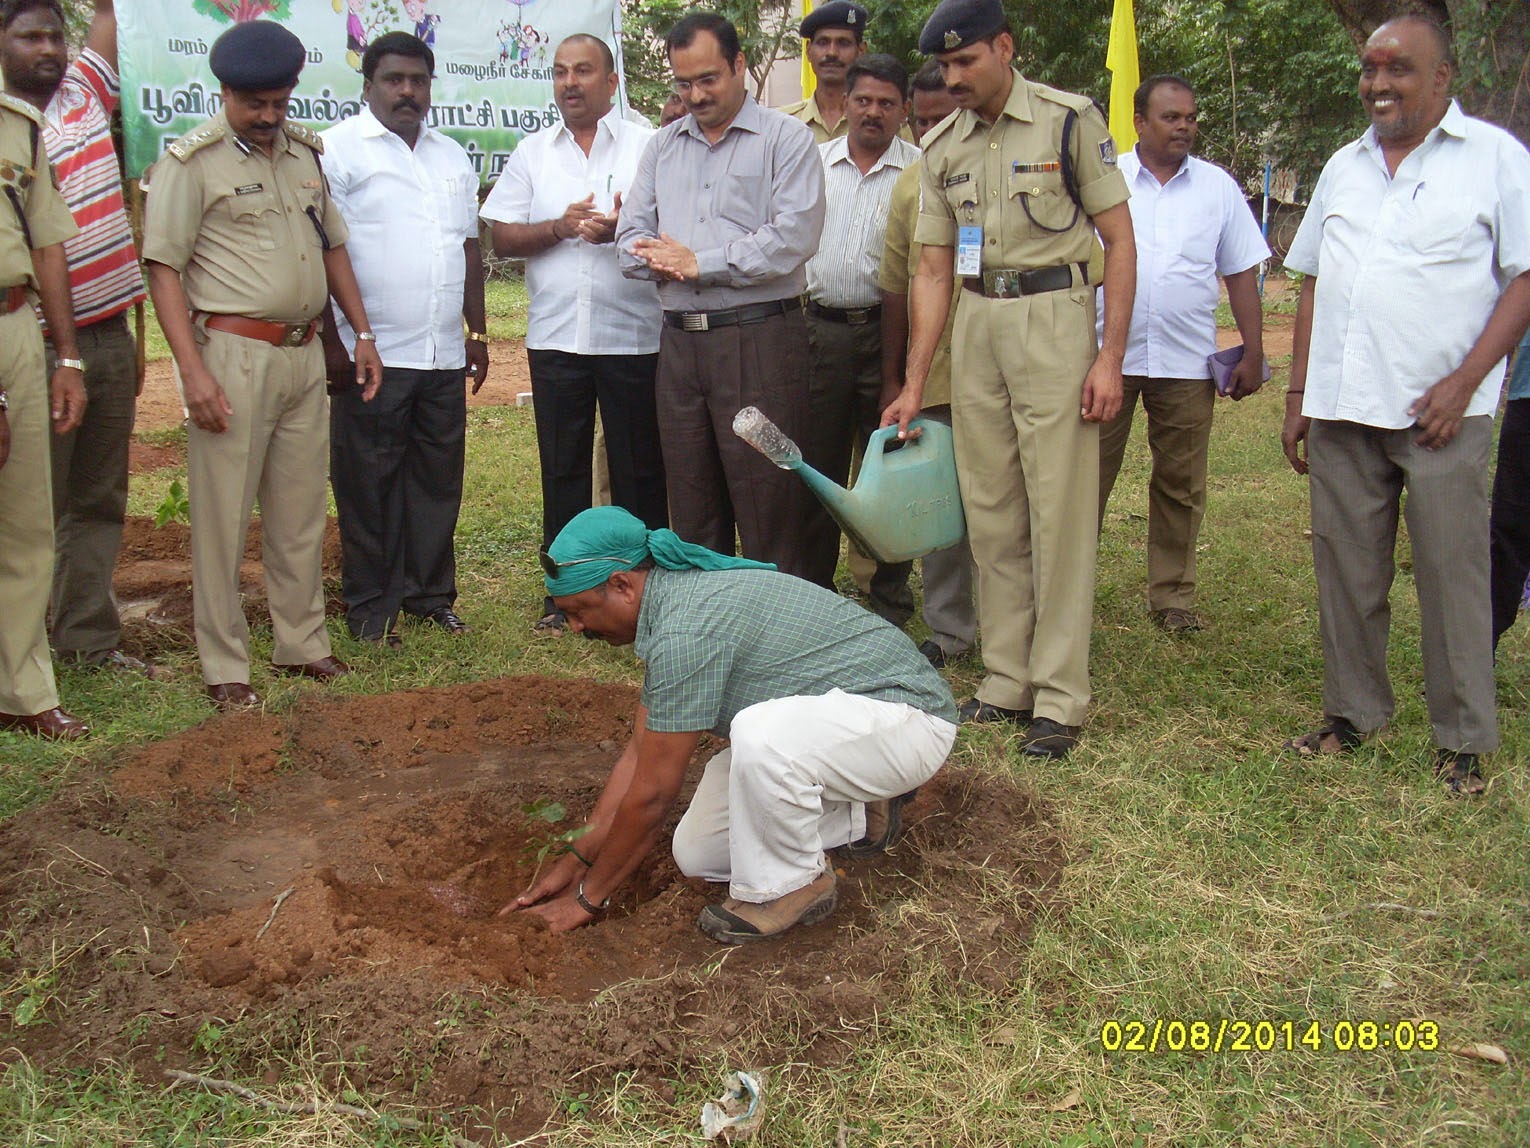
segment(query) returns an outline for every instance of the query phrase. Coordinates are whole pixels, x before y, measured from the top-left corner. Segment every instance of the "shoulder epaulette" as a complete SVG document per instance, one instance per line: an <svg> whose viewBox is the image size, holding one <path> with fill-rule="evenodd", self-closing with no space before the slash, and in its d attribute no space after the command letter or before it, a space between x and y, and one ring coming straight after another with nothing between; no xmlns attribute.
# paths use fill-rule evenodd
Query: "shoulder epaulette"
<svg viewBox="0 0 1530 1148"><path fill-rule="evenodd" d="M787 115L795 117L807 106L808 100L804 99L781 107L778 110Z"/></svg>
<svg viewBox="0 0 1530 1148"><path fill-rule="evenodd" d="M1083 114L1091 109L1100 110L1097 102L1091 97L1055 88L1029 80L1036 96Z"/></svg>
<svg viewBox="0 0 1530 1148"><path fill-rule="evenodd" d="M43 113L32 104L0 91L0 107L13 111L28 118L39 127L45 124Z"/></svg>
<svg viewBox="0 0 1530 1148"><path fill-rule="evenodd" d="M288 137L304 144L320 154L324 153L324 141L318 133L308 128L288 120L284 122L283 127L285 132Z"/></svg>
<svg viewBox="0 0 1530 1148"><path fill-rule="evenodd" d="M208 122L197 127L168 145L165 151L184 164L198 151L222 139L226 135L227 127L220 119Z"/></svg>

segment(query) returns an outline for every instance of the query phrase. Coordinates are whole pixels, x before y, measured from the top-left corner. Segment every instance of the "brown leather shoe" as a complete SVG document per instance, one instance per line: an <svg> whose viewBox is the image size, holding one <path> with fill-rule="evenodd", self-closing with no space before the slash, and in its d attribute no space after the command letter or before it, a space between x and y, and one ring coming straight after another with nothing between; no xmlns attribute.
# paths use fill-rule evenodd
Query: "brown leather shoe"
<svg viewBox="0 0 1530 1148"><path fill-rule="evenodd" d="M0 714L0 729L29 733L49 740L72 741L84 737L89 733L89 725L60 708L56 707L41 713L30 715Z"/></svg>
<svg viewBox="0 0 1530 1148"><path fill-rule="evenodd" d="M327 681L344 675L350 672L350 667L338 658L332 655L301 665L273 665L273 669L284 674L309 678L314 680Z"/></svg>
<svg viewBox="0 0 1530 1148"><path fill-rule="evenodd" d="M215 703L220 710L227 711L253 708L261 705L261 699L249 684L236 682L210 685L206 687L207 694Z"/></svg>
<svg viewBox="0 0 1530 1148"><path fill-rule="evenodd" d="M743 902L730 897L720 904L710 905L703 909L698 919L698 926L705 935L720 943L736 945L765 940L778 935L794 926L815 924L830 915L837 904L836 879L832 869L828 869L807 885L773 901L762 903Z"/></svg>

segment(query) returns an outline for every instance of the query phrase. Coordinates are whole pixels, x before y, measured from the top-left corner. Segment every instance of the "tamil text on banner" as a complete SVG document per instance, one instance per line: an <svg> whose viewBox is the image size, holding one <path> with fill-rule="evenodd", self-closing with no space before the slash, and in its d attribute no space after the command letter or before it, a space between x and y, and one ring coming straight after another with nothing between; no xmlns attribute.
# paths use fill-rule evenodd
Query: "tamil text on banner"
<svg viewBox="0 0 1530 1148"><path fill-rule="evenodd" d="M361 108L361 56L368 42L386 32L400 30L417 34L431 46L437 59L430 123L465 146L483 182L494 181L519 140L560 122L552 96L552 58L557 44L570 33L583 32L599 36L620 56L618 0L117 0L123 124L129 175L136 178L162 154L165 146L221 108L220 86L208 68L207 56L213 42L236 21L274 19L296 33L309 53L289 110L291 120L321 131Z"/></svg>

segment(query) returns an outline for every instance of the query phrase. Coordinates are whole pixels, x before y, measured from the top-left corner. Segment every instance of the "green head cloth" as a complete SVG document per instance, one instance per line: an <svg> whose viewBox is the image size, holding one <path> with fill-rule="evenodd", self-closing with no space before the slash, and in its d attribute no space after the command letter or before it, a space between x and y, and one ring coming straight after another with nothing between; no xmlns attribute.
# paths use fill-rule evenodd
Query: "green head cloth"
<svg viewBox="0 0 1530 1148"><path fill-rule="evenodd" d="M603 584L613 573L631 569L650 556L659 567L670 570L776 569L775 565L725 555L682 540L669 529L649 530L636 516L617 506L601 506L582 511L563 528L545 554L552 561L543 564L547 593L554 597L570 596Z"/></svg>

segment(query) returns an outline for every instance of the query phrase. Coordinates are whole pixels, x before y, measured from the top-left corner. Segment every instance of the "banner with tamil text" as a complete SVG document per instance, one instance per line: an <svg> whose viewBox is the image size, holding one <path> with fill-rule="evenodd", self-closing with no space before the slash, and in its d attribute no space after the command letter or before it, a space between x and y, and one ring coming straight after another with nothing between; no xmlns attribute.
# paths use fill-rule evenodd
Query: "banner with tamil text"
<svg viewBox="0 0 1530 1148"><path fill-rule="evenodd" d="M161 155L166 145L220 109L220 86L207 67L207 53L218 36L238 21L273 19L292 29L308 49L308 58L288 111L293 120L320 131L357 112L361 106L361 54L369 40L394 29L412 32L429 43L437 58L430 123L465 146L483 183L494 181L519 140L560 122L552 96L552 57L557 43L574 32L588 32L610 43L620 65L619 0L117 0L123 127L129 177L136 178Z"/></svg>

